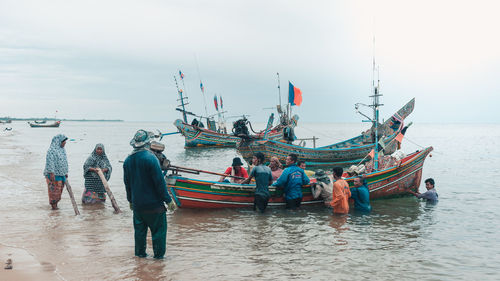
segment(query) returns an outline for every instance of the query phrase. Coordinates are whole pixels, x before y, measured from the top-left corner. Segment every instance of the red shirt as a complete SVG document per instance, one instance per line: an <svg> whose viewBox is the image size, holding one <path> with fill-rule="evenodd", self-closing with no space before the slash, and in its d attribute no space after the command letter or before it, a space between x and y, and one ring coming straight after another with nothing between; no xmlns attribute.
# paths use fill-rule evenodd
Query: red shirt
<svg viewBox="0 0 500 281"><path fill-rule="evenodd" d="M248 174L245 168L241 167L240 166L239 172L235 172L237 171L235 170L234 176L246 178L248 178ZM225 174L230 175L232 175L232 168L234 167L228 167L225 172Z"/></svg>

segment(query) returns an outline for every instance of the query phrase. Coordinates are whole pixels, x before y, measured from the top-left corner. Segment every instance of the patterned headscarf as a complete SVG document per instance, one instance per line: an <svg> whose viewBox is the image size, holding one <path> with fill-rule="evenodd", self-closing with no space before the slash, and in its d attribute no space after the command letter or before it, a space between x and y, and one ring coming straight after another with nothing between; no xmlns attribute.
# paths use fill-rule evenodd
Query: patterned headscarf
<svg viewBox="0 0 500 281"><path fill-rule="evenodd" d="M107 157L105 152L104 145L100 143L95 145L95 147L90 156L88 157L83 166L84 173L84 177L90 176L97 177L98 177L97 173L89 173L89 168L96 168L98 167L102 169L108 168L108 171L103 173L105 177L108 181L111 175L112 167ZM100 155L96 153L97 148L102 148L103 153Z"/></svg>
<svg viewBox="0 0 500 281"><path fill-rule="evenodd" d="M65 176L68 172L68 165L66 153L65 149L60 145L68 138L62 134L58 134L52 138L52 141L46 155L46 164L44 172L44 176L48 176L51 172L56 176Z"/></svg>

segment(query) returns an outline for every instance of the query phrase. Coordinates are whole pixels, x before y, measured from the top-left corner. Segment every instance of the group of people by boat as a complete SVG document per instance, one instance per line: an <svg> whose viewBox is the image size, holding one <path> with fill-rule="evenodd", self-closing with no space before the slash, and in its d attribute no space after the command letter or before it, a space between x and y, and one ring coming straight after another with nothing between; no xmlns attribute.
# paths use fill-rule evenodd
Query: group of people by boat
<svg viewBox="0 0 500 281"><path fill-rule="evenodd" d="M254 210L258 210L263 213L271 196L269 190L269 186L273 186L281 190L285 200L285 209L296 209L300 207L303 197L302 186L311 184L312 193L314 198L324 200L324 205L333 208L333 213L341 214L345 214L349 212L349 206L348 199L352 198L356 210L366 212L371 212L371 206L369 200L369 191L362 176L355 177L354 186L350 188L347 182L343 179L344 171L341 167L333 167L331 176L321 170L316 171L315 178L311 181L306 173L304 161L299 161L297 154L290 154L286 159L286 168L284 169L277 158L272 159L270 165L265 165L265 157L263 153L257 152L253 156L250 174L248 174L239 157L234 158L231 167L227 168L224 174L219 181L222 182L230 182L226 177L231 177L231 182L244 184L248 184L254 180L256 186L254 196Z"/></svg>

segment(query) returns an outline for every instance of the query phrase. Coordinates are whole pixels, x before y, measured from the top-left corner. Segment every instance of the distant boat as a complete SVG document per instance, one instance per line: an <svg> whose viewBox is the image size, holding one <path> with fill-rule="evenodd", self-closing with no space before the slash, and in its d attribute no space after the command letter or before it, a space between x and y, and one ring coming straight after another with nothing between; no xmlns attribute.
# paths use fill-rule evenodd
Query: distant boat
<svg viewBox="0 0 500 281"><path fill-rule="evenodd" d="M253 206L255 189L255 185L245 184L228 183L193 179L180 176L176 174L166 176L167 186L177 205L181 208L196 208L200 209L213 208L243 208ZM434 148L429 147L408 155L400 161L394 166L362 175L366 180L367 186L370 192L370 199L378 199L396 197L408 195L410 191L417 191L421 181L423 164L426 158ZM268 206L284 206L285 204L282 192L271 186L269 188L271 196ZM302 187L303 198L302 205L317 204L322 204L323 200L318 200L313 198L310 186L308 185ZM351 188L354 183L354 177L345 179Z"/></svg>
<svg viewBox="0 0 500 281"><path fill-rule="evenodd" d="M54 123L46 124L39 124L35 123L36 121L34 122L28 122L29 126L33 128L40 128L55 127L59 127L61 122L62 121L55 121Z"/></svg>
<svg viewBox="0 0 500 281"><path fill-rule="evenodd" d="M46 124L47 120L34 120L34 123L39 124Z"/></svg>
<svg viewBox="0 0 500 281"><path fill-rule="evenodd" d="M0 124L3 124L12 123L12 120L10 119L6 119L4 120L0 120Z"/></svg>
<svg viewBox="0 0 500 281"><path fill-rule="evenodd" d="M288 119L284 120L282 115L280 124L273 127L272 122L274 119L274 115L271 115L266 130L258 131L252 135L249 131L247 125L250 125L250 129L253 131L251 125L244 115L242 119L234 121L232 131L228 130L225 123L222 99L220 99L220 112L218 106L219 104L217 98L214 96L214 102L220 122L215 121L214 116L201 116L186 110L187 99L184 95L184 91L178 87L177 88L180 104L176 110L182 113L182 119L175 120L174 124L178 130L185 138L185 148L200 147L235 147L241 137L246 138L250 137L256 139L261 139L265 137L272 140L282 140L284 137L284 131L285 127L295 127L298 117L291 120ZM188 115L194 117L190 124L188 121ZM205 120L206 127L201 121ZM177 86L177 79L174 76L175 81Z"/></svg>

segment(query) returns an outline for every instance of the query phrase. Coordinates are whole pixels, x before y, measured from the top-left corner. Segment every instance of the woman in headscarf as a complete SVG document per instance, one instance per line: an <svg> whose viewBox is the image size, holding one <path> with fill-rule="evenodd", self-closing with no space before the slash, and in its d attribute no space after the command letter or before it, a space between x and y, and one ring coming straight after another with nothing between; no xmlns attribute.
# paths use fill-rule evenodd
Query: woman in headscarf
<svg viewBox="0 0 500 281"><path fill-rule="evenodd" d="M106 198L106 192L103 184L97 172L98 168L100 168L105 176L106 180L109 180L112 171L112 167L107 157L105 152L104 145L99 143L95 147L91 154L86 161L83 166L85 183L85 188L82 197L82 204L92 204L96 203L105 202Z"/></svg>
<svg viewBox="0 0 500 281"><path fill-rule="evenodd" d="M46 164L45 168L44 173L48 187L49 202L53 210L58 209L57 205L60 200L65 181L68 175L68 165L66 153L64 147L66 143L67 137L62 134L58 134L52 138L51 144L47 152L46 159Z"/></svg>
<svg viewBox="0 0 500 281"><path fill-rule="evenodd" d="M271 169L273 181L275 181L280 177L283 172L282 165L278 158L276 157L271 157L269 168Z"/></svg>

